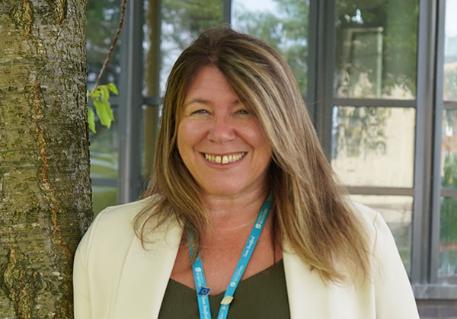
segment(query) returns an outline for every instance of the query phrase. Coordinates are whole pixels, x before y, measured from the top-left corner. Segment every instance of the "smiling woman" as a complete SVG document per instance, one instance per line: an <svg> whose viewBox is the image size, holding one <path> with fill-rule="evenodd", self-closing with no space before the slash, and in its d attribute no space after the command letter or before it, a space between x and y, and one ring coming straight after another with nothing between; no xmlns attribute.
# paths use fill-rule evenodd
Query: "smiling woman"
<svg viewBox="0 0 457 319"><path fill-rule="evenodd" d="M180 155L185 165L201 189L201 198L207 202L209 196L229 195L233 197L238 197L259 189L266 190L267 178L267 169L270 163L272 153L270 144L256 116L248 111L241 103L238 97L219 69L213 66L205 66L199 70L188 90L178 128L177 144Z"/></svg>
<svg viewBox="0 0 457 319"><path fill-rule="evenodd" d="M409 283L391 234L379 214L363 206L349 201L338 184L320 146L294 78L288 66L272 48L255 38L223 28L206 31L178 57L168 80L153 177L143 200L110 208L100 213L80 244L75 261L75 318L228 318L399 319L417 319L418 315Z"/></svg>

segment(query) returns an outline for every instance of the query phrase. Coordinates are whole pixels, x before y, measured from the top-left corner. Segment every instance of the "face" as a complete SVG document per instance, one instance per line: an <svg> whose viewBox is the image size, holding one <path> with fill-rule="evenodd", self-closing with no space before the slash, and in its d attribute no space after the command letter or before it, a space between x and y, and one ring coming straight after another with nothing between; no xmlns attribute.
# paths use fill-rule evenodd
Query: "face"
<svg viewBox="0 0 457 319"><path fill-rule="evenodd" d="M204 195L233 196L247 192L264 190L267 182L267 172L271 160L272 150L269 142L256 116L243 105L221 72L215 66L206 66L199 70L189 88L186 96L178 128L177 144L180 155L185 165L199 185Z"/></svg>

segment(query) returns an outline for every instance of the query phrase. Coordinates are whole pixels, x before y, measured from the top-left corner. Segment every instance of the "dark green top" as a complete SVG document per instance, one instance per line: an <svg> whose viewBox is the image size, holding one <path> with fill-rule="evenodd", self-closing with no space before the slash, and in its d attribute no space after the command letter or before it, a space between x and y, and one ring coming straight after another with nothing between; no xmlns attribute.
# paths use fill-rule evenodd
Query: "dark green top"
<svg viewBox="0 0 457 319"><path fill-rule="evenodd" d="M249 318L276 319L286 319L290 317L283 261L281 260L268 268L240 282L229 309L228 318L237 319ZM175 281L170 279L168 283L162 303L159 315L159 319L198 319L199 317L197 298L195 290ZM209 298L211 308L212 318L217 318L217 314L219 309L219 304L225 293L221 293L216 295L210 295Z"/></svg>

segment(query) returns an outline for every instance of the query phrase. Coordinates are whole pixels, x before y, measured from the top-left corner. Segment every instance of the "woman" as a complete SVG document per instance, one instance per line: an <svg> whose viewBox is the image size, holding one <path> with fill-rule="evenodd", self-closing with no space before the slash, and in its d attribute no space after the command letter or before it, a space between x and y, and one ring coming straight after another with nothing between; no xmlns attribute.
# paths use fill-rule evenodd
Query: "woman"
<svg viewBox="0 0 457 319"><path fill-rule="evenodd" d="M136 202L109 208L99 214L79 245L75 260L74 277L76 318L257 318L412 319L418 316L411 289L391 234L380 216L366 207L352 203L344 196L320 147L295 80L288 66L274 50L255 38L226 29L213 29L202 34L176 61L168 80L153 179L144 199Z"/></svg>

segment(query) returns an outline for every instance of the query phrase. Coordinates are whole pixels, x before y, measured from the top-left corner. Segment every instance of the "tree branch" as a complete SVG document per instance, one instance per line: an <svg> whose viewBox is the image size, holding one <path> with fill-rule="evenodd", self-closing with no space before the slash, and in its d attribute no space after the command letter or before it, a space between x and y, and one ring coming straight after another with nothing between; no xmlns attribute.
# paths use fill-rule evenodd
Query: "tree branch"
<svg viewBox="0 0 457 319"><path fill-rule="evenodd" d="M124 24L125 16L126 9L128 0L121 0L120 9L120 14L119 25L116 33L112 40L111 45L106 56L101 69L97 76L94 87L93 86L94 90L99 84L99 82L104 73L106 68L110 61L112 57L112 54L119 38Z"/></svg>

